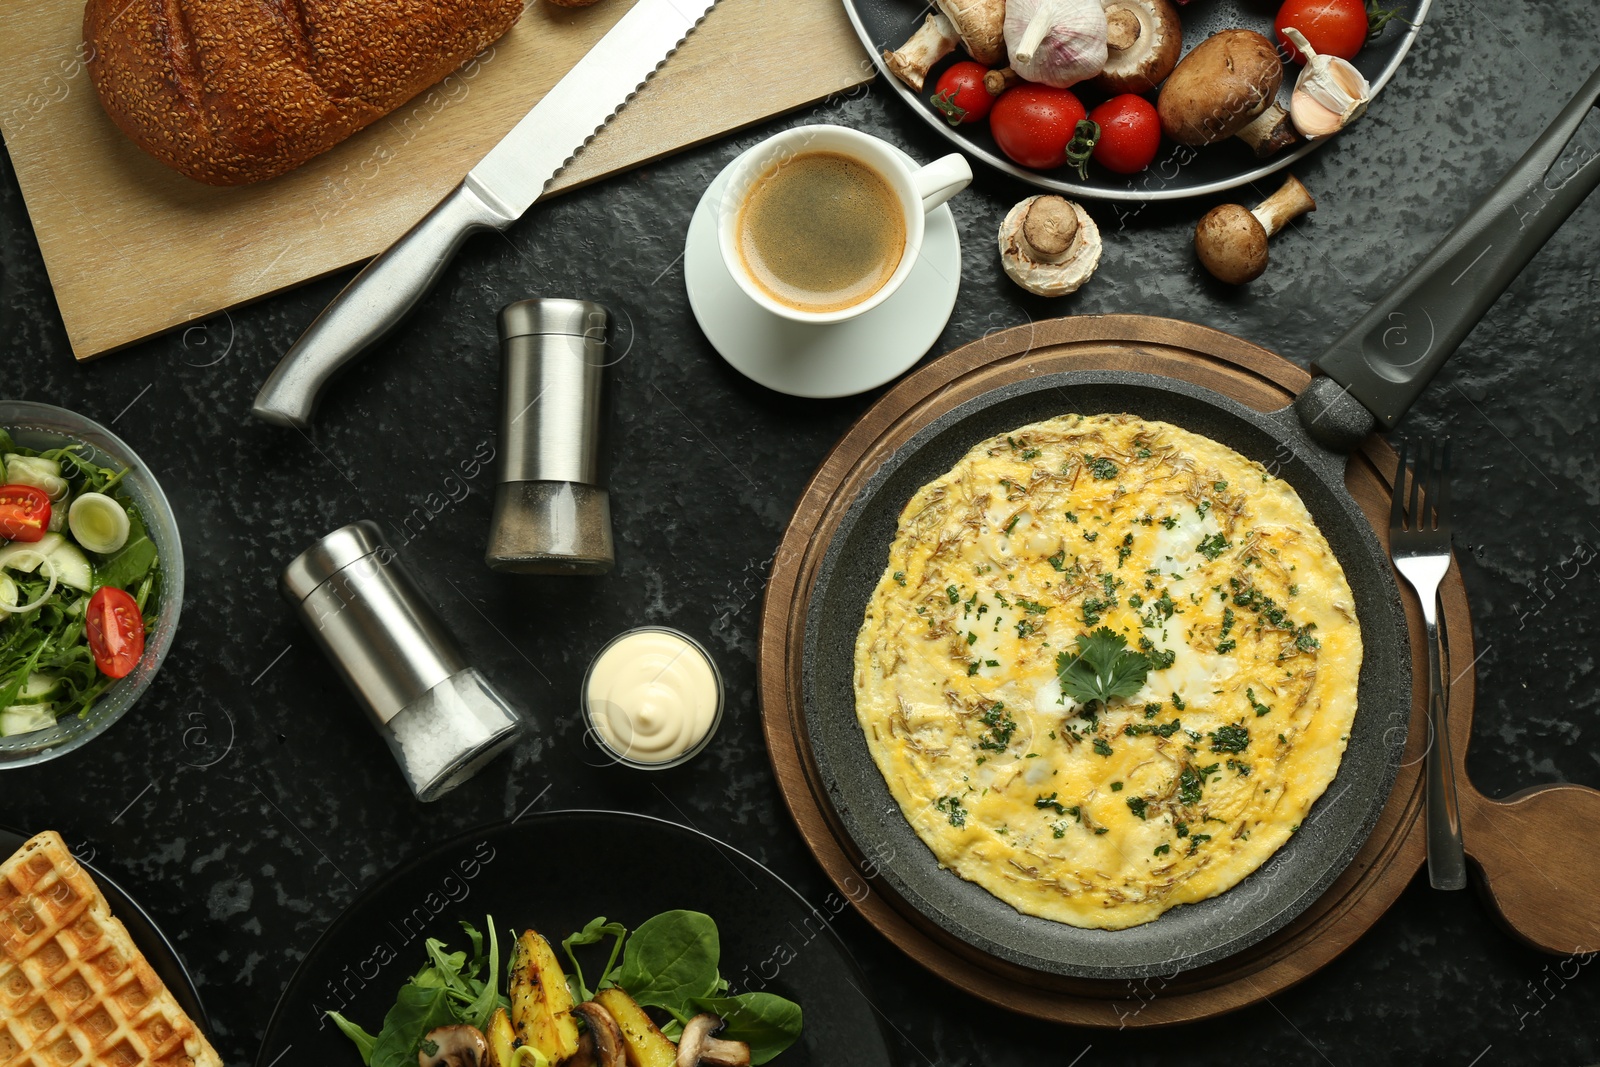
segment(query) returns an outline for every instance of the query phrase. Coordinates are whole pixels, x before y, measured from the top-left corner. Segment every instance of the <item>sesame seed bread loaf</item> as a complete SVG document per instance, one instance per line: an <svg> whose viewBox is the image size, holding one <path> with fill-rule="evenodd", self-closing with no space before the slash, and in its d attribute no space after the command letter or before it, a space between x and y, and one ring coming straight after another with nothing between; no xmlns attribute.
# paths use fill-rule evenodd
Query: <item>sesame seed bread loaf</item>
<svg viewBox="0 0 1600 1067"><path fill-rule="evenodd" d="M93 82L107 114L145 152L191 178L211 185L238 185L264 180L291 170L383 116L444 77L504 33L520 16L523 0L87 0L83 27Z"/></svg>

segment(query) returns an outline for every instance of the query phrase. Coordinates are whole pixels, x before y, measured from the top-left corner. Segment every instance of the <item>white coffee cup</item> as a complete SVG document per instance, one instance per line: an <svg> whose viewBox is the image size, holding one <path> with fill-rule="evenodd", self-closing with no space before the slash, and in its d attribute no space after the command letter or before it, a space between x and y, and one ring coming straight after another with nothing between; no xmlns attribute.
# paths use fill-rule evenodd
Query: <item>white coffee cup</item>
<svg viewBox="0 0 1600 1067"><path fill-rule="evenodd" d="M734 165L717 206L720 251L731 276L751 299L773 314L802 323L823 324L844 321L869 311L891 296L910 274L920 254L925 230L925 215L971 184L971 168L964 157L956 152L916 169L885 141L846 127L822 124L797 127L775 135L751 150ZM889 184L904 216L905 244L899 263L886 281L875 291L848 307L826 311L809 311L786 305L768 295L746 269L740 251L739 216L755 183L777 163L807 152L829 152L844 155L867 165Z"/></svg>

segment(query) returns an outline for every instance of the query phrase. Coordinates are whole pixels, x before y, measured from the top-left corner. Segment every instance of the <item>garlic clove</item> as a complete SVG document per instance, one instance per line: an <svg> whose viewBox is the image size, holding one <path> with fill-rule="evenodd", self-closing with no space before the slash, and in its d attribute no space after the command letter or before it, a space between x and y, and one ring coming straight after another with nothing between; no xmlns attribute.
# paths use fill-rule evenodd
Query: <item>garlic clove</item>
<svg viewBox="0 0 1600 1067"><path fill-rule="evenodd" d="M1365 112L1371 97L1370 83L1349 61L1337 57L1316 53L1304 36L1294 27L1286 27L1283 33L1305 57L1306 63L1297 80L1291 101L1290 114L1296 128L1305 138L1314 139L1330 136L1358 118Z"/></svg>

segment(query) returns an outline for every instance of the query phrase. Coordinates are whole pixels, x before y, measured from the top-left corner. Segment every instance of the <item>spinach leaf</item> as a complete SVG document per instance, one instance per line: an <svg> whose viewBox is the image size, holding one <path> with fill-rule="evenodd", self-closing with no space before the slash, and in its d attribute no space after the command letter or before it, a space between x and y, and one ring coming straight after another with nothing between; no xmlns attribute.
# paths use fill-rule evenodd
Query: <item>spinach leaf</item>
<svg viewBox="0 0 1600 1067"><path fill-rule="evenodd" d="M335 1024L356 1046L364 1064L370 1065L373 1051L378 1039L357 1024L347 1019L339 1012L331 1011L326 1014Z"/></svg>
<svg viewBox="0 0 1600 1067"><path fill-rule="evenodd" d="M570 935L561 942L563 950L573 967L573 973L568 976L569 990L576 1001L581 1002L592 999L595 992L616 984L616 961L628 936L628 929L620 923L608 922L603 915L593 919L579 931ZM592 989L586 984L581 966L573 951L574 947L598 943L608 937L614 938L609 958Z"/></svg>
<svg viewBox="0 0 1600 1067"><path fill-rule="evenodd" d="M662 1008L681 1021L687 1021L693 1014L693 999L707 997L717 992L720 979L717 967L720 951L720 940L715 922L707 914L685 910L673 910L656 915L637 928L629 938L616 983L624 988L641 1005Z"/></svg>
<svg viewBox="0 0 1600 1067"><path fill-rule="evenodd" d="M146 527L136 508L126 507L131 524L128 539L124 547L108 560L95 567L95 582L96 586L109 585L126 590L138 584L156 565L158 555L156 547L148 535Z"/></svg>
<svg viewBox="0 0 1600 1067"><path fill-rule="evenodd" d="M443 986L408 983L399 990L395 1004L389 1011L372 1050L370 1067L413 1067L418 1061L417 1052L425 1035L434 1028L453 1024L459 1021L451 1007L448 994Z"/></svg>
<svg viewBox="0 0 1600 1067"><path fill-rule="evenodd" d="M747 1042L750 1046L752 1066L764 1064L781 1054L797 1040L802 1028L802 1011L799 1005L782 997L767 992L747 992L736 996L696 998L693 1003L696 1010L711 1012L723 1018L724 1026L717 1036L723 1039Z"/></svg>

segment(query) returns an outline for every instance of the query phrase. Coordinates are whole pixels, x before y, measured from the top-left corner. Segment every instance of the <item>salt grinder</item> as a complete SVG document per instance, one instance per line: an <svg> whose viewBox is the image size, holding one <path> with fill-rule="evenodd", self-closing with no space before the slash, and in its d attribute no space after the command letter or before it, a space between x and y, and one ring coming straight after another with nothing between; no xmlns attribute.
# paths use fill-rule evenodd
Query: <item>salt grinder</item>
<svg viewBox="0 0 1600 1067"><path fill-rule="evenodd" d="M335 530L311 546L286 567L280 578L280 591L290 601L389 746L416 798L431 802L468 779L516 739L521 725L518 716L472 666L421 594L375 523L364 520Z"/></svg>
<svg viewBox="0 0 1600 1067"><path fill-rule="evenodd" d="M485 562L493 569L516 573L585 575L606 573L614 566L614 552L608 495L602 473L603 392L608 355L608 310L600 304L575 299L528 299L506 305L498 315L503 367L498 484Z"/></svg>

